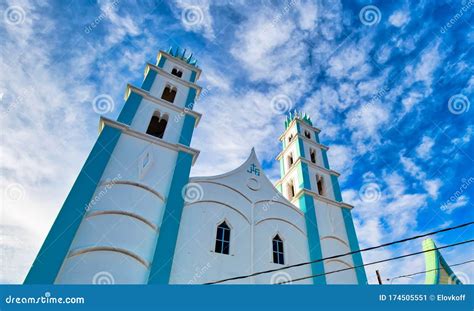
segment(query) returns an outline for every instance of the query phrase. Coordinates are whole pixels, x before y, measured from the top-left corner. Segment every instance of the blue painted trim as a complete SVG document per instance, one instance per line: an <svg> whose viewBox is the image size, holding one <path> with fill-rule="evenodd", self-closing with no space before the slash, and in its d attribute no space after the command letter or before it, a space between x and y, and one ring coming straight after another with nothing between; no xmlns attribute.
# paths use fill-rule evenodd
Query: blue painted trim
<svg viewBox="0 0 474 311"><path fill-rule="evenodd" d="M183 122L183 126L180 137L179 142L181 144L188 146L190 146L193 133L194 129L195 122L196 122L194 117L190 115L186 114Z"/></svg>
<svg viewBox="0 0 474 311"><path fill-rule="evenodd" d="M327 155L327 151L323 149L321 149L322 155L324 166L326 169L330 169L330 168Z"/></svg>
<svg viewBox="0 0 474 311"><path fill-rule="evenodd" d="M161 54L160 59L157 65L159 68L163 68L164 66L165 60L166 62L166 58L163 54L162 56Z"/></svg>
<svg viewBox="0 0 474 311"><path fill-rule="evenodd" d="M118 118L117 121L122 123L124 124L131 125L131 124L140 104L143 97L133 92L131 92L131 93L127 100L126 101Z"/></svg>
<svg viewBox="0 0 474 311"><path fill-rule="evenodd" d="M319 234L313 197L309 195L304 194L299 200L300 209L305 213L305 220L307 229L308 241L308 247L311 261L322 258L322 252L320 243ZM300 163L298 173L300 181L300 188L311 189L309 174L309 169L307 163ZM320 274L324 273L324 266L323 262L319 262L311 264L312 274ZM326 284L326 280L325 277L318 277L313 279L314 284Z"/></svg>
<svg viewBox="0 0 474 311"><path fill-rule="evenodd" d="M37 256L24 282L26 284L53 284L64 260L68 252L73 239L86 211L86 207L94 194L97 186L121 134L120 130L105 125L99 136L64 203Z"/></svg>
<svg viewBox="0 0 474 311"><path fill-rule="evenodd" d="M196 80L197 73L196 72L192 70L191 73L190 78L190 82L194 83Z"/></svg>
<svg viewBox="0 0 474 311"><path fill-rule="evenodd" d="M319 236L319 232L316 217L314 202L313 198L310 196L305 194L299 198L299 205L300 209L304 212L305 216L305 220L307 231L308 248L309 252L310 260L312 261L323 258L322 253ZM325 273L324 265L322 261L314 263L311 263L311 271L313 275L317 275ZM313 284L324 285L326 284L326 279L324 276L312 278Z"/></svg>
<svg viewBox="0 0 474 311"><path fill-rule="evenodd" d="M331 180L333 188L335 200L339 202L343 202L342 197L339 185L337 176L331 175Z"/></svg>
<svg viewBox="0 0 474 311"><path fill-rule="evenodd" d="M147 74L147 75L144 80L141 87L143 90L150 91L157 74L157 72L153 70L150 69Z"/></svg>
<svg viewBox="0 0 474 311"><path fill-rule="evenodd" d="M160 231L150 271L148 284L168 284L169 282L179 228L184 202L182 195L182 188L188 183L190 170L192 163L192 155L181 151L178 153L175 170L173 176L169 193L167 197L167 201L162 222L160 227Z"/></svg>
<svg viewBox="0 0 474 311"><path fill-rule="evenodd" d="M196 97L196 89L190 87L189 90L185 105L185 107L189 109L193 109L195 97Z"/></svg>
<svg viewBox="0 0 474 311"><path fill-rule="evenodd" d="M320 143L319 135L318 132L314 131L315 139L317 143Z"/></svg>
<svg viewBox="0 0 474 311"><path fill-rule="evenodd" d="M304 144L302 138L298 137L298 149L297 149L299 153L299 156L303 158L305 157Z"/></svg>
<svg viewBox="0 0 474 311"><path fill-rule="evenodd" d="M349 240L349 244L351 251L356 251L360 250L359 248L359 244L354 225L352 215L350 210L346 208L342 208L343 217L347 234ZM365 270L363 267L355 268L358 282L359 285L367 285L367 279ZM363 265L362 257L360 253L356 253L352 255L353 261L355 266L359 266Z"/></svg>
<svg viewBox="0 0 474 311"><path fill-rule="evenodd" d="M359 244L354 225L352 215L350 210L346 208L342 208L342 213L351 251L359 251ZM331 175L331 180L333 188L335 200L339 202L343 201L337 176ZM365 270L362 266L361 268L356 268L356 273L358 284L363 285L367 284L367 279ZM363 265L362 257L360 253L352 254L353 261L355 266Z"/></svg>

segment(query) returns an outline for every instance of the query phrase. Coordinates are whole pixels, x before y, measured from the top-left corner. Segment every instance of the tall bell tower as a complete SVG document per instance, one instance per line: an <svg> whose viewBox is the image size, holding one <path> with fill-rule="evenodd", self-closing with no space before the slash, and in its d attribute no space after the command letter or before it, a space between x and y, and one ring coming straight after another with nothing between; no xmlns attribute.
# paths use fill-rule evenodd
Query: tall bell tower
<svg viewBox="0 0 474 311"><path fill-rule="evenodd" d="M277 189L290 201L305 213L310 261L359 250L358 242L353 223L351 212L352 206L343 202L338 182L339 173L330 169L327 154L328 147L320 143L319 136L320 130L312 125L312 121L306 114L294 113L287 117L285 124L285 131L280 137L283 149L277 157L280 163L281 178L276 185ZM367 281L364 268L357 268L313 278L314 284L366 284ZM328 272L362 265L362 260L360 252L352 255L314 263L311 267L313 275L323 274Z"/></svg>
<svg viewBox="0 0 474 311"><path fill-rule="evenodd" d="M193 105L201 90L196 83L201 72L192 56L182 50L170 48L167 52L159 51L156 64L146 64L144 80L141 87L127 85L124 106L117 120L100 117L99 136L53 225L38 255L25 280L26 284L78 284L105 283L128 284L168 283L183 206L182 189L188 182L190 170L200 152L190 147L192 135L201 115L193 110Z"/></svg>

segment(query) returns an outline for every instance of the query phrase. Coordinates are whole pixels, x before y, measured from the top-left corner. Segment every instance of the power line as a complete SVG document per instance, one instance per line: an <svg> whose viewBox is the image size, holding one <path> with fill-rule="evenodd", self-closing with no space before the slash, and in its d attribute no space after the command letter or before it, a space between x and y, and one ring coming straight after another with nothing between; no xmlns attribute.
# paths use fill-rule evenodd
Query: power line
<svg viewBox="0 0 474 311"><path fill-rule="evenodd" d="M361 265L332 271L325 273L318 274L312 275L278 283L276 284L283 284L290 283L307 279L326 275L344 271L363 267L377 264L381 263L400 259L433 251L465 244L474 242L474 238L470 240L468 240L439 247L427 250L417 252L403 255L382 260L376 261Z"/></svg>
<svg viewBox="0 0 474 311"><path fill-rule="evenodd" d="M392 281L399 278L409 277L430 272L440 270L443 268L441 267L439 268L438 268L422 271L410 274L403 275L391 278L387 278L386 280L388 281ZM470 260L468 261L467 261L451 265L448 266L452 267L458 266L474 262L474 260Z"/></svg>
<svg viewBox="0 0 474 311"><path fill-rule="evenodd" d="M474 224L472 220L471 222L466 223L451 227L446 228L431 232L395 241L367 248L349 252L342 254L331 256L325 258L317 259L312 261L295 264L280 268L273 269L257 272L250 274L239 276L234 277L216 281L205 283L203 285L209 285L221 283L234 280L242 279L259 275L267 273L270 273L306 265L323 261L351 255L380 248L386 247L392 245L397 244L424 237L440 233L449 231L468 226Z"/></svg>

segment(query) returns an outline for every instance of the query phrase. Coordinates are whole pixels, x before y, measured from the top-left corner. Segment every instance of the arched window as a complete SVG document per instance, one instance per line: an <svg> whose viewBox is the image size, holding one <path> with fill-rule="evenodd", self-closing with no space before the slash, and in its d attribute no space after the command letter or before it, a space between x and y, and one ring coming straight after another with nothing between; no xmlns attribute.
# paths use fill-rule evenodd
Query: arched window
<svg viewBox="0 0 474 311"><path fill-rule="evenodd" d="M288 138L288 142L291 142L293 140L294 136L295 135L291 134L290 135Z"/></svg>
<svg viewBox="0 0 474 311"><path fill-rule="evenodd" d="M173 103L176 95L177 91L176 87L172 86L169 84L167 84L162 94L161 98L172 103Z"/></svg>
<svg viewBox="0 0 474 311"><path fill-rule="evenodd" d="M154 136L159 138L163 138L164 133L168 122L168 118L169 118L167 114L164 114L161 116L159 111L156 111L152 117L147 130L146 133Z"/></svg>
<svg viewBox="0 0 474 311"><path fill-rule="evenodd" d="M305 130L304 133L305 137L309 139L311 139L311 133L307 130Z"/></svg>
<svg viewBox="0 0 474 311"><path fill-rule="evenodd" d="M295 194L295 191L293 181L291 181L287 184L287 188L288 198L290 200L292 200Z"/></svg>
<svg viewBox="0 0 474 311"><path fill-rule="evenodd" d="M287 158L288 168L292 168L290 167L292 166L294 162L293 155L294 154L290 153Z"/></svg>
<svg viewBox="0 0 474 311"><path fill-rule="evenodd" d="M181 70L175 67L174 67L171 72L171 74L175 75L176 76L181 78L183 73Z"/></svg>
<svg viewBox="0 0 474 311"><path fill-rule="evenodd" d="M226 222L224 220L217 228L216 238L215 251L216 253L229 254L230 242L230 229Z"/></svg>
<svg viewBox="0 0 474 311"><path fill-rule="evenodd" d="M272 242L273 248L273 263L280 264L284 265L284 253L283 242L279 236L278 234L273 238Z"/></svg>
<svg viewBox="0 0 474 311"><path fill-rule="evenodd" d="M316 175L317 186L318 192L319 195L323 196L325 195L324 190L324 181L322 176L318 175Z"/></svg>
<svg viewBox="0 0 474 311"><path fill-rule="evenodd" d="M312 163L316 163L316 151L314 149L310 148L310 158Z"/></svg>

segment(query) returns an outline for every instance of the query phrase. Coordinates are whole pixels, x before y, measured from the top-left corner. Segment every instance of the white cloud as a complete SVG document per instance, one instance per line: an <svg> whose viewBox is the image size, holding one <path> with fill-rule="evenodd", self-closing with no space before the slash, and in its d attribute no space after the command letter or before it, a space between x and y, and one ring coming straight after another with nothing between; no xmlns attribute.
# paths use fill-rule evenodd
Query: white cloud
<svg viewBox="0 0 474 311"><path fill-rule="evenodd" d="M407 24L410 20L409 12L408 11L404 11L400 10L395 12L389 17L389 23L396 27L401 27Z"/></svg>
<svg viewBox="0 0 474 311"><path fill-rule="evenodd" d="M186 30L196 32L201 32L207 39L211 40L215 40L215 35L213 27L213 19L212 15L210 11L210 1L204 0L195 0L189 1L177 0L175 2L176 8L173 8L175 13L176 17L180 19L181 23Z"/></svg>
<svg viewBox="0 0 474 311"><path fill-rule="evenodd" d="M433 138L427 136L423 136L421 144L416 148L416 152L419 158L424 159L422 160L427 160L431 157L432 149L435 143Z"/></svg>

